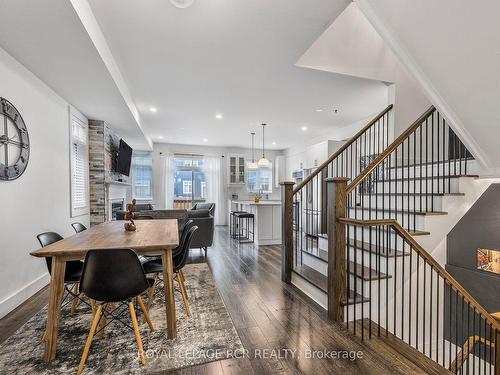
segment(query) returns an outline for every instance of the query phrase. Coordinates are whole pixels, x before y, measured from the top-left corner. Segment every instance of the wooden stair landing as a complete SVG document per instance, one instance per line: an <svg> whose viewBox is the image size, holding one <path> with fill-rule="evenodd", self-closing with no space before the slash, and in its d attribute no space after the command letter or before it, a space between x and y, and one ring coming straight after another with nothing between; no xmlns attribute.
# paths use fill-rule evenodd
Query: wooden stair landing
<svg viewBox="0 0 500 375"><path fill-rule="evenodd" d="M420 352L392 334L387 332L380 326L380 336L378 336L378 325L372 321L371 326L372 335L370 339L368 336L370 328L368 319L364 319L363 324L364 338L363 343L381 354L379 355L392 363L399 361L407 363L409 362L420 369L423 374L453 374L452 372L438 364ZM362 320L355 321L356 327L356 336L361 339ZM352 322L348 329L352 334Z"/></svg>

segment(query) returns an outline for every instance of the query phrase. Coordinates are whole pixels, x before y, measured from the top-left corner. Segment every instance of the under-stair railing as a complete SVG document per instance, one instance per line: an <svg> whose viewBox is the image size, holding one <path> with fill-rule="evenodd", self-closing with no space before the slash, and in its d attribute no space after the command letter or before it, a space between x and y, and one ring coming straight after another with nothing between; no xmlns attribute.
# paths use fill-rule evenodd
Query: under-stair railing
<svg viewBox="0 0 500 375"><path fill-rule="evenodd" d="M368 337L393 335L422 353L443 367L455 373L468 374L500 374L500 322L480 305L462 285L457 281L394 219L362 220L340 217L336 221L339 225L338 231L346 230L347 238L353 238L351 245L334 250L347 265L359 253L363 254L362 244L358 241L361 231L368 229L371 233L372 250L366 255L365 265L370 271L370 279L375 282L366 286L357 280L352 273L346 272L340 284L344 286L344 295L351 287L360 295L348 306L337 304L339 322L346 322L348 329L362 338ZM338 191L346 190L345 181L335 181ZM337 265L338 278L343 276L341 265ZM337 205L343 206L338 199ZM397 247L401 250L389 250ZM344 246L341 239L339 246Z"/></svg>
<svg viewBox="0 0 500 375"><path fill-rule="evenodd" d="M309 174L294 188L294 183L290 182L283 183L282 195L283 213L283 226L282 277L284 281L290 282L292 269L301 274L302 268L302 252L306 252L320 257L318 246L318 235L327 232L327 191L325 179L330 177L347 176L354 178L360 174L369 163L364 159L365 155L372 155L381 153L389 144L392 137L390 133L390 114L394 105L390 104L325 161L317 167L313 168Z"/></svg>

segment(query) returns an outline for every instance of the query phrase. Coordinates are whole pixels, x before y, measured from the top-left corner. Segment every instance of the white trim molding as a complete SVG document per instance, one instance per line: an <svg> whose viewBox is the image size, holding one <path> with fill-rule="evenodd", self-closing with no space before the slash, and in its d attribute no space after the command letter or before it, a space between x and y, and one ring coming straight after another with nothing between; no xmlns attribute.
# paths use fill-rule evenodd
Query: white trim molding
<svg viewBox="0 0 500 375"><path fill-rule="evenodd" d="M453 109L444 99L405 47L403 43L398 39L397 34L386 25L381 19L370 4L370 0L354 0L361 11L399 59L408 72L421 86L425 94L441 114L448 122L462 142L467 146L468 150L472 153L482 170L486 174L491 173L493 164L476 142Z"/></svg>
<svg viewBox="0 0 500 375"><path fill-rule="evenodd" d="M21 288L0 301L0 318L2 318L21 304L36 293L49 284L50 280L50 276L47 272L40 276Z"/></svg>

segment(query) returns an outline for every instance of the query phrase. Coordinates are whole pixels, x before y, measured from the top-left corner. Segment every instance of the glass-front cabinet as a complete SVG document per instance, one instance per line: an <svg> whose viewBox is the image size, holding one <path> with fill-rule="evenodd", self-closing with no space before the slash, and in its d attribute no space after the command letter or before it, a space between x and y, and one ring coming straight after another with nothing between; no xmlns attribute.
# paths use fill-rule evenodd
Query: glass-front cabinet
<svg viewBox="0 0 500 375"><path fill-rule="evenodd" d="M228 155L228 184L234 185L235 184L245 184L245 157L241 155Z"/></svg>

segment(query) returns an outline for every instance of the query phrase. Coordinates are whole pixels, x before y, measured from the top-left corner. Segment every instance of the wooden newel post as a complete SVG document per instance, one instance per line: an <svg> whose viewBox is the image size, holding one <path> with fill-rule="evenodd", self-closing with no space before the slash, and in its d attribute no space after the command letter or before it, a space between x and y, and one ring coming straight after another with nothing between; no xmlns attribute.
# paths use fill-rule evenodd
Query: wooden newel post
<svg viewBox="0 0 500 375"><path fill-rule="evenodd" d="M328 244L328 315L330 319L340 323L344 323L344 306L347 300L346 279L346 225L339 222L338 218L345 218L347 215L347 182L350 178L341 177L326 179L328 192L327 224Z"/></svg>
<svg viewBox="0 0 500 375"><path fill-rule="evenodd" d="M496 335L495 342L495 361L494 363L495 375L500 375L500 331L496 330L495 331Z"/></svg>
<svg viewBox="0 0 500 375"><path fill-rule="evenodd" d="M281 261L281 278L283 282L291 283L291 276L293 264L293 190L294 182L287 181L281 183L282 219L282 238Z"/></svg>

